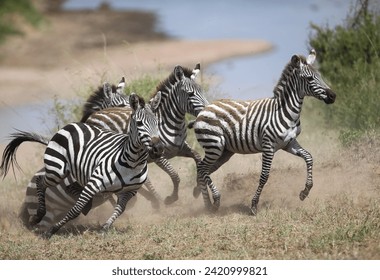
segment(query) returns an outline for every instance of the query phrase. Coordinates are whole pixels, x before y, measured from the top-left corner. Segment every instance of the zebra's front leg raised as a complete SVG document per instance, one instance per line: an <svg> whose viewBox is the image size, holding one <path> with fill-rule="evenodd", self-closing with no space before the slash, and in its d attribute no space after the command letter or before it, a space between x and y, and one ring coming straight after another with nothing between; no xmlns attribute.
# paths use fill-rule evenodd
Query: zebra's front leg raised
<svg viewBox="0 0 380 280"><path fill-rule="evenodd" d="M117 204L112 215L103 226L102 229L105 231L107 231L118 217L125 211L126 206L128 202L132 197L136 195L137 191L138 190L134 190L132 191L124 192L117 194L118 197Z"/></svg>
<svg viewBox="0 0 380 280"><path fill-rule="evenodd" d="M307 175L306 182L304 190L301 191L299 195L300 200L303 201L308 195L310 191L313 186L312 170L313 166L313 160L312 156L308 151L301 147L297 140L294 140L288 144L284 149L286 151L290 153L299 157L303 158L306 164L307 170Z"/></svg>
<svg viewBox="0 0 380 280"><path fill-rule="evenodd" d="M260 197L262 191L269 177L269 175L274 155L273 151L266 151L268 152L263 152L262 167L260 178L259 185L252 200L251 209L252 216L257 214L257 207Z"/></svg>
<svg viewBox="0 0 380 280"><path fill-rule="evenodd" d="M180 178L177 172L166 158L162 157L161 157L154 162L164 171L169 175L172 181L173 185L173 191L171 195L166 197L164 201L165 204L168 205L173 203L178 200L178 192L180 180Z"/></svg>

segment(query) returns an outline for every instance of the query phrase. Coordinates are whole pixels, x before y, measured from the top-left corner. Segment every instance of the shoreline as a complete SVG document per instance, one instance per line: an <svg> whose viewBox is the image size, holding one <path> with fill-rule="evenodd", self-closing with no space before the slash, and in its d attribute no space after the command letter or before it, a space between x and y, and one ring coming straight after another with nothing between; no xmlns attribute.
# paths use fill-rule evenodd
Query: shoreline
<svg viewBox="0 0 380 280"><path fill-rule="evenodd" d="M270 43L263 40L175 40L170 39L162 41L151 41L112 46L82 51L80 55L67 52L62 55L66 56L65 63L59 64L54 67L13 67L0 65L0 90L2 97L0 108L7 107L23 106L29 103L39 103L56 98L66 99L75 97L77 91L85 86L95 86L102 82L102 78L111 82L124 75L128 81L138 78L142 74L154 74L158 72L170 72L175 65L181 65L187 67L193 67L196 63L201 62L201 71L210 64L235 57L251 56L270 51L274 48Z"/></svg>

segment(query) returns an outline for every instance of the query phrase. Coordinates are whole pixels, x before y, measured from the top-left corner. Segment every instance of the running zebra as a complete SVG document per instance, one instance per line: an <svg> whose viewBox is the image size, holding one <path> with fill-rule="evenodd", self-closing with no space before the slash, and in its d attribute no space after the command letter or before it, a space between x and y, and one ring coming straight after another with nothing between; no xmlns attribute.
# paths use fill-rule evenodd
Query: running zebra
<svg viewBox="0 0 380 280"><path fill-rule="evenodd" d="M164 147L164 156L154 161L163 170L171 177L173 184L173 193L165 198L165 204L170 204L178 200L178 194L180 179L178 174L168 160L174 156L189 157L194 159L196 163L201 161L200 155L190 147L186 140L187 134L186 113L196 116L208 103L201 87L197 84L195 80L200 71L200 64L198 63L193 70L180 66L176 66L168 78L161 82L156 88L155 92L161 92L161 101L155 113L159 124L160 138ZM118 108L109 108L95 112L86 120L86 123L108 128L117 131L123 131L128 125L128 117L129 111L122 107ZM157 195L153 186L148 178L144 185L157 197ZM151 158L147 162L153 162Z"/></svg>
<svg viewBox="0 0 380 280"><path fill-rule="evenodd" d="M45 192L47 211L45 216L38 226L41 228L47 228L54 224L54 220L60 220L72 206L78 198L82 188L70 175L63 180L54 188L50 188ZM110 107L129 107L129 97L124 94L124 90L126 85L124 76L117 86L112 83L111 87L107 87L105 92L103 86L99 86L88 99L83 107L81 122L85 122L92 113ZM35 215L38 207L37 190L36 182L39 176L44 175L44 167L36 172L27 186L25 199L20 210L19 216L25 227L30 228L29 220L31 216ZM82 212L85 216L93 208L102 204L109 200L114 207L116 203L112 193L102 193L95 196L92 202L88 204ZM141 187L138 192L157 205L157 198ZM123 130L119 129L115 130L121 133L126 132L126 128ZM128 118L132 111L128 110Z"/></svg>
<svg viewBox="0 0 380 280"><path fill-rule="evenodd" d="M194 151L190 147L186 140L187 134L185 114L189 113L196 116L208 103L201 88L195 80L200 71L200 64L197 64L194 69L190 69L180 66L176 66L171 74L157 86L156 92L161 92L161 101L156 111L154 112L159 121L160 138L165 148L165 154L154 162L170 176L173 183L173 193L164 200L167 205L174 202L178 199L178 193L180 178L178 174L168 160L175 156L191 157L198 163L202 158ZM114 105L102 110L93 109L91 102L98 104L106 104L100 100L103 98L99 93L87 100L87 105L83 111L83 116L87 115L87 118L83 117L81 121L86 121L87 124L94 125L104 129L109 129L121 133L125 132L128 126L131 111L125 106ZM75 186L74 181L70 178L66 178L55 188L48 189L46 193L47 209L47 214L39 225L41 227L45 227L49 226L72 206L78 194L72 186L70 194L67 191L69 185ZM20 217L26 227L29 227L29 219L31 215L35 215L37 209L38 203L36 195L36 179L43 171L43 169L34 175L27 187L26 199L22 206ZM160 198L148 177L144 184L148 191L143 188L139 188L139 193L151 202L154 208L158 207ZM93 202L93 207L98 206L108 200L115 204L112 199L112 195L97 195ZM87 207L83 214L87 214L91 208ZM106 94L106 96L112 96L117 97L117 95ZM148 162L153 162L149 157ZM97 105L98 109L102 105ZM117 92L123 92L123 89ZM120 88L121 84L117 87Z"/></svg>
<svg viewBox="0 0 380 280"><path fill-rule="evenodd" d="M37 190L39 205L37 212L32 221L33 225L39 223L46 213L45 198L45 192L47 188L54 187L69 174L84 188L74 206L69 210L64 218L53 226L43 236L48 239L69 221L76 218L97 193L110 192L117 194L118 199L113 214L103 226L103 230L107 230L124 211L128 201L134 196L139 188L146 181L148 170L147 164L148 154L152 159L162 156L163 149L159 136L157 119L153 113L160 101L160 94L155 95L151 100L149 105L145 104L144 100L135 94L131 94L129 99L132 110L129 127L127 134L122 134L100 129L94 126L82 123L70 123L56 133L50 141L36 134L24 132L15 133L12 140L5 149L1 166L2 172L6 175L10 166L15 160L15 153L19 145L25 141L33 141L47 145L44 156L45 174L37 179ZM109 91L110 84L104 84L105 91Z"/></svg>
<svg viewBox="0 0 380 280"><path fill-rule="evenodd" d="M307 58L298 55L294 55L283 71L280 79L274 89L274 97L253 101L245 101L223 100L216 101L206 107L188 127L194 127L197 140L206 153L204 157L197 167L197 186L194 190L194 196L197 197L201 190L205 206L211 210L218 210L220 203L220 193L209 176L232 157L233 153L249 154L262 153L262 168L258 187L252 199L251 211L254 216L257 212L257 206L262 190L268 179L273 158L276 151L282 149L305 160L307 168L307 176L305 189L301 191L299 198L304 201L313 185L312 176L313 159L310 153L301 147L295 138L301 133L300 117L304 96L312 96L329 104L334 103L336 95L323 80L319 72L312 66L317 54L312 50ZM209 196L207 186L209 187L214 201L212 206Z"/></svg>

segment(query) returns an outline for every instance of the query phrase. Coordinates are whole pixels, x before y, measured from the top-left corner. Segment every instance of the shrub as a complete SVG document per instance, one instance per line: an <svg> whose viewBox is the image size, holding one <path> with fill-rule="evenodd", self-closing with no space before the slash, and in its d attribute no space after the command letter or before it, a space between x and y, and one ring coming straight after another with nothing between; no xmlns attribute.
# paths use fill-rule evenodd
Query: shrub
<svg viewBox="0 0 380 280"><path fill-rule="evenodd" d="M380 104L380 95L378 89L380 78L380 14L369 8L369 1L359 1L356 9L348 16L344 25L340 25L333 29L312 25L314 33L310 38L309 44L316 49L321 72L330 81L333 88L337 95L336 103L332 106L327 106L324 110L326 118L336 127L342 131L341 138L349 142L367 131L379 130L380 126L380 116L378 112L378 104Z"/></svg>

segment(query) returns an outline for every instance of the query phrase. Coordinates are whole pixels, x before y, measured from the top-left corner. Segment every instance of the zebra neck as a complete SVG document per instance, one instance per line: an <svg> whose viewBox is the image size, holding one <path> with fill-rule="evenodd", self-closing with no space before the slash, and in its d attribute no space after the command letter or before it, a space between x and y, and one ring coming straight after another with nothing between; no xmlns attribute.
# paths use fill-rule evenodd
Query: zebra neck
<svg viewBox="0 0 380 280"><path fill-rule="evenodd" d="M128 141L126 141L125 145L122 151L120 159L120 163L124 165L132 168L137 166L141 164L145 159L146 162L148 155L148 154L145 148L142 144L134 143L133 142L135 141L131 141L131 137L128 137Z"/></svg>
<svg viewBox="0 0 380 280"><path fill-rule="evenodd" d="M159 127L160 131L165 131L165 134L169 134L176 137L182 134L186 134L185 113L180 107L175 100L167 100L162 104L165 106L160 106L157 111L156 116L159 123Z"/></svg>
<svg viewBox="0 0 380 280"><path fill-rule="evenodd" d="M281 80L275 88L274 93L276 101L277 101L278 111L283 113L288 119L295 122L299 121L303 103L303 97L299 93L298 86L289 81Z"/></svg>

